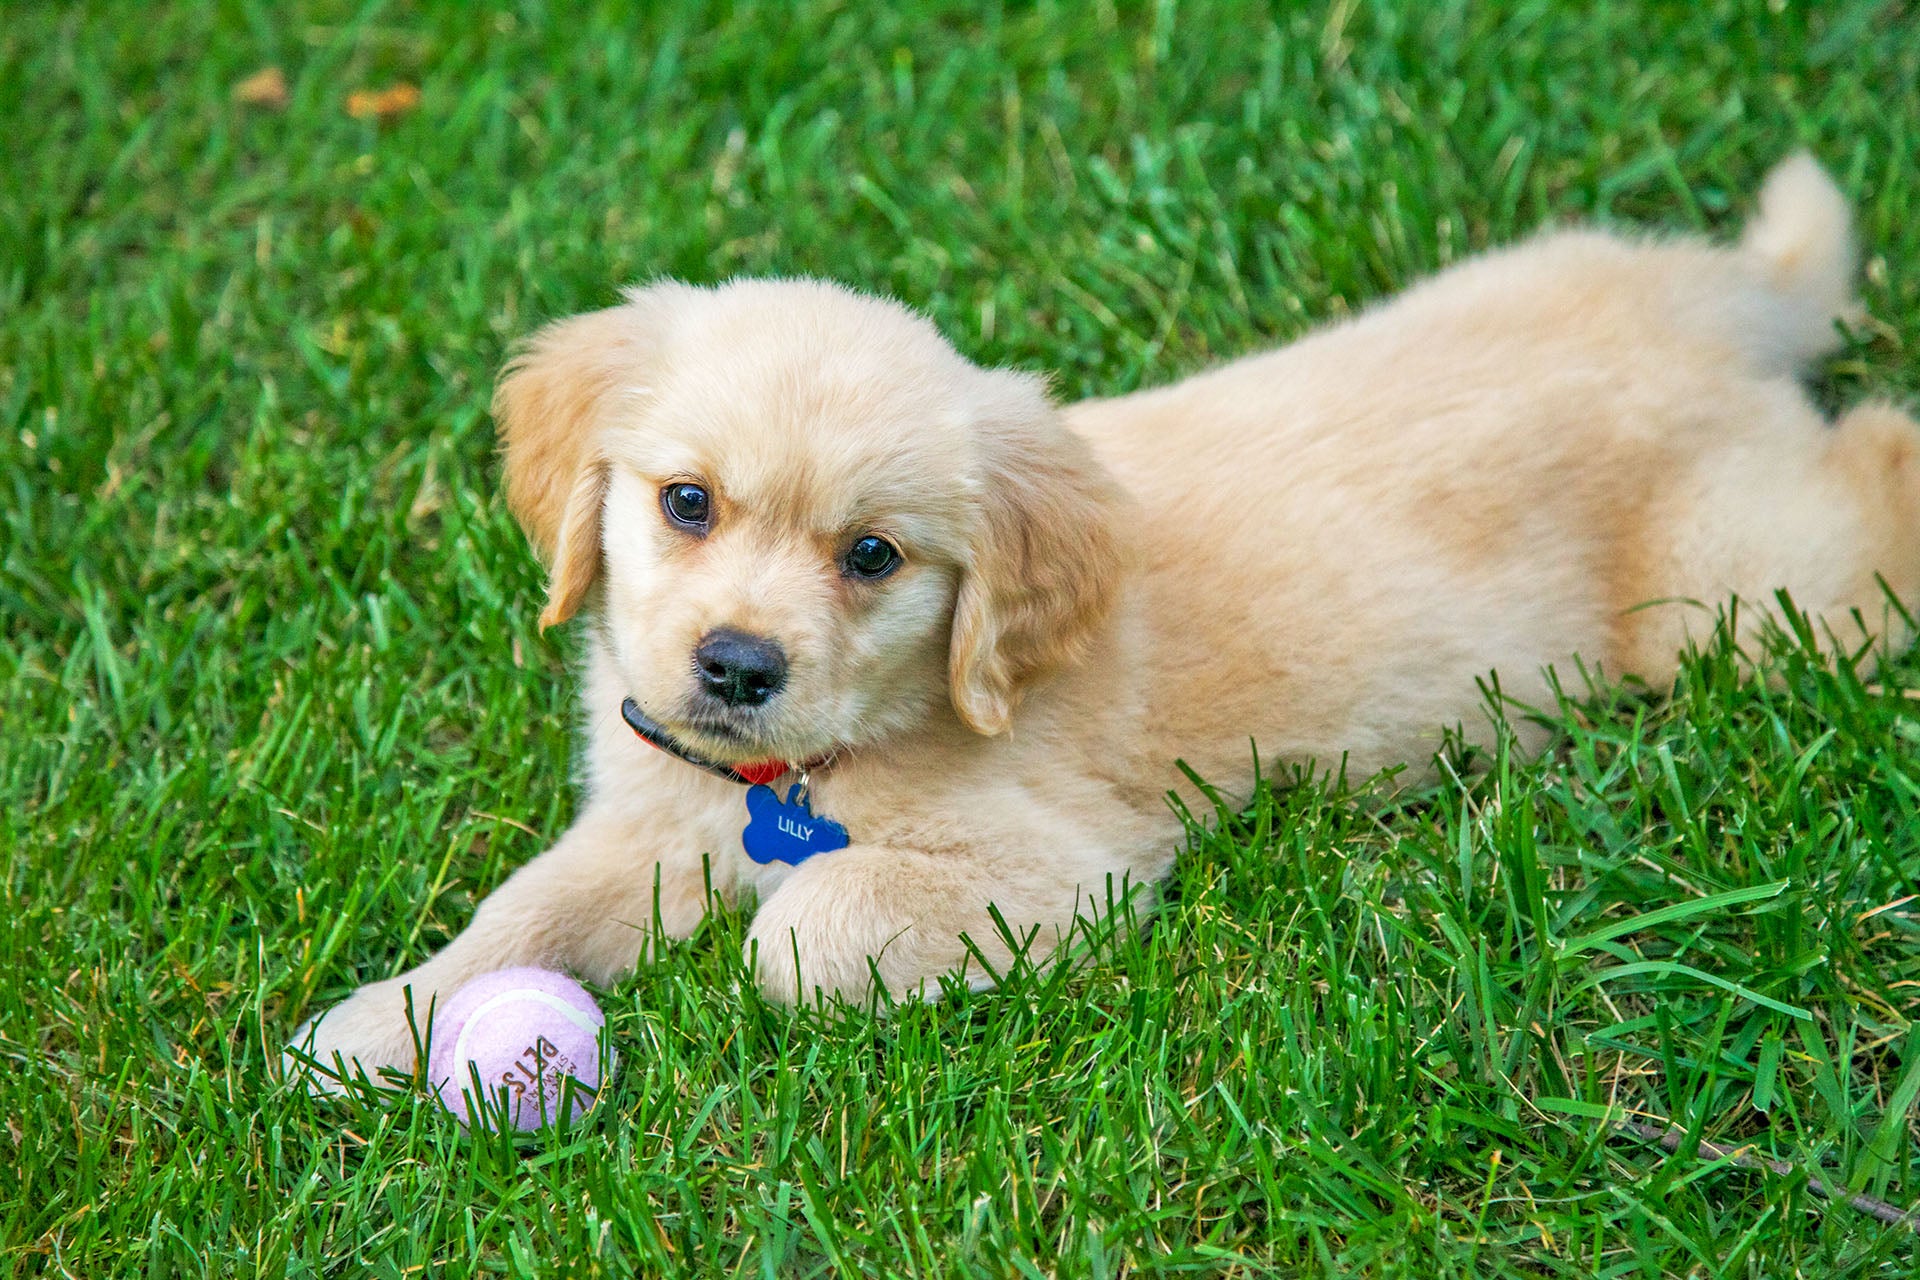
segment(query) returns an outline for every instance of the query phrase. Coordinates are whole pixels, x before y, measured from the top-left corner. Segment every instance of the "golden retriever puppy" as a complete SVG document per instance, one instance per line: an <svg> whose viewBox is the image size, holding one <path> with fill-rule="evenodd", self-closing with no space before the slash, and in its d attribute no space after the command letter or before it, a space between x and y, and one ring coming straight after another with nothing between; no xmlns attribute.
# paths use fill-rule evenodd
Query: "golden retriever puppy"
<svg viewBox="0 0 1920 1280"><path fill-rule="evenodd" d="M825 283L778 280L633 288L620 306L551 324L509 365L496 395L509 503L552 573L542 624L586 618L586 799L572 828L483 902L466 932L414 970L364 987L300 1035L303 1049L347 1069L412 1065L407 1015L493 967L539 963L608 983L701 919L707 879L724 899L757 901L748 951L761 988L774 999L928 993L950 972L977 982L1010 959L995 913L1041 955L1124 894L1168 875L1182 832L1166 801L1180 758L1231 795L1251 787L1254 741L1265 759L1372 769L1430 761L1446 727L1489 733L1480 679L1493 670L1517 699L1550 703L1546 667L1573 661L1661 683L1733 594L1753 626L1779 588L1844 639L1901 625L1882 588L1920 605L1920 430L1897 409L1871 404L1828 422L1795 379L1835 343L1855 258L1844 199L1808 157L1776 169L1737 248L1571 230L1480 257L1310 338L1162 388L1059 408L1035 375L976 367L905 308Z"/></svg>

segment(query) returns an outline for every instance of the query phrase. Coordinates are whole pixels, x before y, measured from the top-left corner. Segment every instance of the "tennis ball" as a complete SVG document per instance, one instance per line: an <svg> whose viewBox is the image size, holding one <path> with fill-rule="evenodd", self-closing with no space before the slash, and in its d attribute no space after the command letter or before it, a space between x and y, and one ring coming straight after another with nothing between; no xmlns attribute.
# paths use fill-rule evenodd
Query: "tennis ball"
<svg viewBox="0 0 1920 1280"><path fill-rule="evenodd" d="M591 1107L602 1082L601 1034L605 1017L587 991L565 974L524 966L487 973L468 983L433 1011L428 1078L442 1104L469 1128L477 1113L484 1128L505 1124L519 1131L534 1131L558 1120L566 1097L568 1121L576 1120ZM473 1095L476 1072L485 1097ZM605 1064L610 1078L614 1061L610 1049Z"/></svg>

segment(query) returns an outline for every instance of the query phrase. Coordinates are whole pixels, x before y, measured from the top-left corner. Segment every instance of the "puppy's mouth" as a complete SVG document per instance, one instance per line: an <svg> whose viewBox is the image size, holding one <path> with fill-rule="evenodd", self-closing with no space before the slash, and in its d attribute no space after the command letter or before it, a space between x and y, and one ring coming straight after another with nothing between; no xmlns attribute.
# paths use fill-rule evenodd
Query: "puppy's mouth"
<svg viewBox="0 0 1920 1280"><path fill-rule="evenodd" d="M763 758L770 750L756 736L743 726L727 718L708 715L694 715L686 718L682 727L683 735L725 745L726 749L736 749L753 758Z"/></svg>
<svg viewBox="0 0 1920 1280"><path fill-rule="evenodd" d="M654 717L629 697L622 709L623 716L638 735L698 764L725 767L787 760L781 749L739 718L709 711L686 710L671 718Z"/></svg>

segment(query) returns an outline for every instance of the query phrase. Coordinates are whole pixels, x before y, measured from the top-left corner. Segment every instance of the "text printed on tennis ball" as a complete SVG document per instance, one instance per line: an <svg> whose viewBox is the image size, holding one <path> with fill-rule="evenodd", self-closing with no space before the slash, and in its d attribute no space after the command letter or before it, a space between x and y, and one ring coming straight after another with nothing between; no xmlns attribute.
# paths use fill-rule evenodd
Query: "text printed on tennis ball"
<svg viewBox="0 0 1920 1280"><path fill-rule="evenodd" d="M557 1104L564 1076L578 1077L581 1073L577 1064L542 1034L521 1051L511 1067L501 1073L498 1084L511 1092L510 1103L517 1106L529 1092L538 1093L544 1102Z"/></svg>

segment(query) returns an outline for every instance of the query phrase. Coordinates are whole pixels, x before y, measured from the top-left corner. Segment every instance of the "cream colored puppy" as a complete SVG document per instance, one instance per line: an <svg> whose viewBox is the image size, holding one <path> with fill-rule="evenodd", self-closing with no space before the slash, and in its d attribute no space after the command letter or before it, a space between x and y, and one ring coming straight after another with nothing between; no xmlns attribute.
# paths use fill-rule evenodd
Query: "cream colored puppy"
<svg viewBox="0 0 1920 1280"><path fill-rule="evenodd" d="M1492 669L1519 700L1550 701L1545 667L1574 660L1659 683L1736 592L1754 621L1780 587L1845 639L1888 622L1880 575L1902 601L1920 605L1920 432L1886 405L1825 421L1795 378L1835 343L1834 318L1851 308L1849 214L1835 186L1804 156L1776 170L1738 248L1564 231L1477 259L1307 340L1156 390L1057 408L1036 376L975 367L903 307L828 284L790 280L638 287L620 306L549 325L508 368L497 397L509 502L552 571L543 625L587 617L586 799L572 828L483 902L466 932L416 969L362 988L301 1038L321 1061L408 1068L415 1051L406 1015L493 967L540 963L608 983L701 919L707 878L723 898L757 900L749 948L760 985L773 998L926 993L956 970L975 982L1010 958L993 910L1044 955L1084 916L1168 874L1182 833L1165 800L1179 757L1231 795L1249 790L1253 755L1367 771L1431 758L1445 727L1488 732L1479 679ZM767 792L718 775L701 765L788 775ZM804 769L811 806L779 802Z"/></svg>

